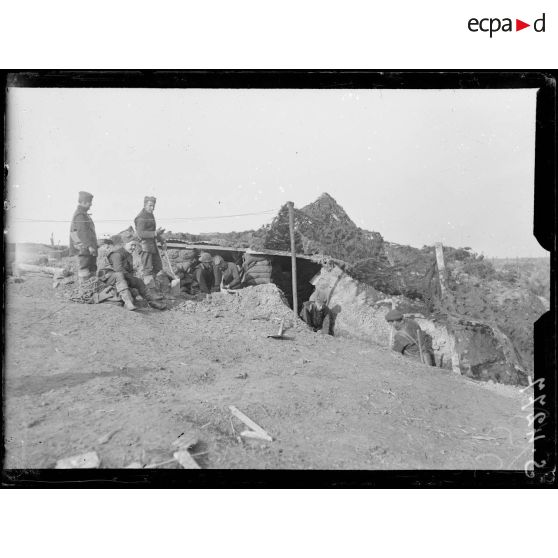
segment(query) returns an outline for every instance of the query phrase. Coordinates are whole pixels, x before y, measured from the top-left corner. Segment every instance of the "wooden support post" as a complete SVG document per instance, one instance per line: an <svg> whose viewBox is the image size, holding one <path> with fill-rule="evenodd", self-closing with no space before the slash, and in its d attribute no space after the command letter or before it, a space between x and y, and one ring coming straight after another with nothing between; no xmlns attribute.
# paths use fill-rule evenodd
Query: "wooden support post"
<svg viewBox="0 0 558 558"><path fill-rule="evenodd" d="M436 258L437 264L442 297L446 297L447 293L446 271L443 251L443 247L442 243L436 243L435 246Z"/></svg>
<svg viewBox="0 0 558 558"><path fill-rule="evenodd" d="M292 280L293 302L293 313L295 322L298 316L298 307L297 284L296 261L295 236L294 225L294 206L293 202L288 201L287 204L289 212L289 223L290 235L291 249L292 271Z"/></svg>

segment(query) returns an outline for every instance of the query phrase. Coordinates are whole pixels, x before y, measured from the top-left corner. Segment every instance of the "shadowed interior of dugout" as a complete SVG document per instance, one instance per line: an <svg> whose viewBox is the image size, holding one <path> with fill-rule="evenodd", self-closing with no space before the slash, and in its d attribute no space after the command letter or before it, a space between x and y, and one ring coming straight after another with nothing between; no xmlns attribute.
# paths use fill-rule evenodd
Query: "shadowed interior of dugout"
<svg viewBox="0 0 558 558"><path fill-rule="evenodd" d="M176 240L167 240L167 247L169 258L173 264L189 260L195 251L202 252L207 252L213 256L219 255L226 261L234 262L241 267L244 260L249 264L245 274L245 285L249 286L259 284L274 283L283 291L291 309L293 305L292 274L292 261L290 252L275 250L263 250L257 251L207 244L194 244ZM297 255L297 288L298 310L299 312L304 301L308 300L315 288L310 281L321 270L321 264L310 256Z"/></svg>

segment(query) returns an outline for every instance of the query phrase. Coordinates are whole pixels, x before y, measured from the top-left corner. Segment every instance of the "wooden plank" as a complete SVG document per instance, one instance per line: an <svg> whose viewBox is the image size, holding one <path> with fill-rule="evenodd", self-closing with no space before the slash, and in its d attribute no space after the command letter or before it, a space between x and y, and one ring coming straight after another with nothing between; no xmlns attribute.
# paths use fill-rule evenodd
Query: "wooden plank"
<svg viewBox="0 0 558 558"><path fill-rule="evenodd" d="M88 452L88 453L77 455L59 460L54 467L57 469L65 469L88 468L98 468L100 464L100 460L96 452Z"/></svg>
<svg viewBox="0 0 558 558"><path fill-rule="evenodd" d="M200 467L187 450L182 450L174 453L173 456L183 468L188 469L200 469Z"/></svg>
<svg viewBox="0 0 558 558"><path fill-rule="evenodd" d="M44 273L56 277L62 277L64 272L64 268L60 268L45 266L19 263L15 266L21 271Z"/></svg>
<svg viewBox="0 0 558 558"><path fill-rule="evenodd" d="M195 248L205 252L218 251L240 253L245 253L247 252L256 255L264 255L274 256L291 257L291 251L271 250L267 249L253 250L245 248L235 248L218 245L191 244L168 241L166 246L170 249L185 249L190 250ZM324 255L314 255L296 254L296 258L311 261L318 263L325 258L331 259ZM334 260L341 262L341 260Z"/></svg>
<svg viewBox="0 0 558 558"><path fill-rule="evenodd" d="M240 433L241 436L248 438L264 440L268 441L272 441L272 438L266 435L267 436L265 436L258 432L251 430L245 430Z"/></svg>
<svg viewBox="0 0 558 558"><path fill-rule="evenodd" d="M262 428L235 407L233 406L229 406L231 413L240 420L247 426L253 430L254 432L259 433L262 438L272 442L272 437Z"/></svg>

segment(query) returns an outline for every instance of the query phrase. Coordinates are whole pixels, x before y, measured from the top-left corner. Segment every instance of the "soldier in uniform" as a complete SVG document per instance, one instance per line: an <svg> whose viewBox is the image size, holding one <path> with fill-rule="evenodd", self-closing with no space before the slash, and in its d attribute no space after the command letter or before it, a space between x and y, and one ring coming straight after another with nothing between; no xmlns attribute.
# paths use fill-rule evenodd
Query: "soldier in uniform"
<svg viewBox="0 0 558 558"><path fill-rule="evenodd" d="M422 362L427 365L434 366L434 357L431 345L430 337L425 334L415 320L406 317L397 309L392 309L386 314L385 319L394 329L394 333L392 349L393 350L403 355Z"/></svg>
<svg viewBox="0 0 558 558"><path fill-rule="evenodd" d="M241 285L241 280L238 266L233 262L226 261L219 255L215 255L213 260L215 279L215 284L218 288L222 282L224 288L233 289L238 289Z"/></svg>
<svg viewBox="0 0 558 558"><path fill-rule="evenodd" d="M144 207L134 220L137 234L141 241L141 249L140 254L143 272L143 280L147 286L153 285L155 276L163 269L162 263L157 246L157 240L161 241L165 228L156 228L156 222L153 214L156 202L156 197L145 196L144 201Z"/></svg>
<svg viewBox="0 0 558 558"><path fill-rule="evenodd" d="M199 262L197 266L194 270L194 281L197 285L197 289L194 284L194 290L206 294L211 294L214 285L215 277L213 269L213 258L208 252L202 252L199 258Z"/></svg>
<svg viewBox="0 0 558 558"><path fill-rule="evenodd" d="M70 229L69 250L69 255L77 255L79 281L82 282L90 278L97 270L96 260L97 252L97 240L94 223L87 212L91 208L92 204L93 195L84 191L80 191L78 197L78 206L72 218Z"/></svg>
<svg viewBox="0 0 558 558"><path fill-rule="evenodd" d="M105 285L114 287L128 310L136 310L137 308L134 304L134 299L130 289L136 289L139 293L148 303L152 307L161 310L167 309L165 304L157 300L151 291L149 291L143 281L133 275L133 257L131 251L134 251L134 242L129 242L124 248L117 239L116 245L112 240L107 240L99 247L98 264L99 268L98 277Z"/></svg>
<svg viewBox="0 0 558 558"><path fill-rule="evenodd" d="M321 333L333 335L333 326L331 318L331 313L327 305L327 295L321 291L316 291L315 300L311 300L304 302L299 317L311 327L314 332L320 331Z"/></svg>

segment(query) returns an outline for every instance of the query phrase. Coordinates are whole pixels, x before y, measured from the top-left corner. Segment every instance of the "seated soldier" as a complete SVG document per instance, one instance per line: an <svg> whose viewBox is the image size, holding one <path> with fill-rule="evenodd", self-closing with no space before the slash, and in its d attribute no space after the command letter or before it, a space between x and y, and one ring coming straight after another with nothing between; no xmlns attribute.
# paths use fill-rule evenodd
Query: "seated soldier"
<svg viewBox="0 0 558 558"><path fill-rule="evenodd" d="M225 261L221 256L217 255L213 258L215 277L215 285L220 287L221 283L224 288L231 289L238 289L241 285L241 280L238 266L233 262Z"/></svg>
<svg viewBox="0 0 558 558"><path fill-rule="evenodd" d="M135 251L136 247L134 241L127 243L126 247L116 244L109 240L105 240L104 244L99 248L98 257L98 266L99 270L97 274L99 279L108 286L113 286L128 310L136 310L137 308L134 304L134 299L130 289L136 289L141 296L146 300L151 307L161 310L167 309L165 304L159 301L153 291L148 289L143 281L133 275L133 257L131 252Z"/></svg>
<svg viewBox="0 0 558 558"><path fill-rule="evenodd" d="M333 335L333 330L330 310L327 306L327 295L321 291L317 291L314 300L311 300L304 302L299 316L315 331L320 331L326 334Z"/></svg>
<svg viewBox="0 0 558 558"><path fill-rule="evenodd" d="M385 317L386 321L394 328L395 332L393 340L392 350L414 359L424 362L426 364L433 366L434 362L430 338L421 329L417 322L409 318L405 318L403 314L397 309L393 309L388 312Z"/></svg>
<svg viewBox="0 0 558 558"><path fill-rule="evenodd" d="M198 264L194 270L194 282L192 289L193 295L195 291L205 294L211 294L215 280L213 268L213 258L208 252L202 252L200 255Z"/></svg>

